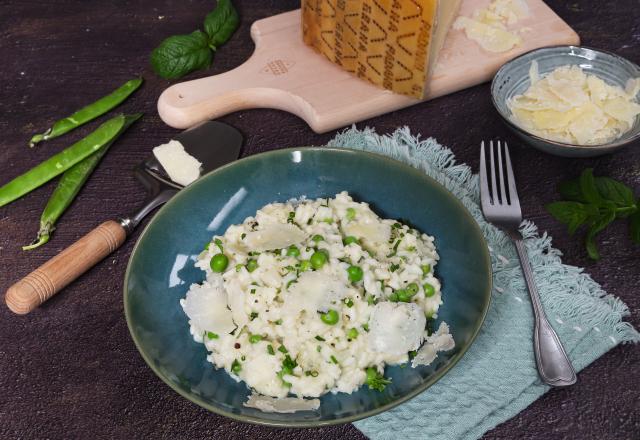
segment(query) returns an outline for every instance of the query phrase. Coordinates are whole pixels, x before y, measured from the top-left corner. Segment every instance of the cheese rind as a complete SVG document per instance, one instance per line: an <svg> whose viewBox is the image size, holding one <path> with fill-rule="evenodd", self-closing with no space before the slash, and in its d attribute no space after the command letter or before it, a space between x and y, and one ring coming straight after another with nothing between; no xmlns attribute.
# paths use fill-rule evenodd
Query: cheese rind
<svg viewBox="0 0 640 440"><path fill-rule="evenodd" d="M343 68L372 83L398 93L422 99L428 92L427 83L452 22L462 0L419 0L407 2L384 0L302 0L303 35L304 41L330 60Z"/></svg>

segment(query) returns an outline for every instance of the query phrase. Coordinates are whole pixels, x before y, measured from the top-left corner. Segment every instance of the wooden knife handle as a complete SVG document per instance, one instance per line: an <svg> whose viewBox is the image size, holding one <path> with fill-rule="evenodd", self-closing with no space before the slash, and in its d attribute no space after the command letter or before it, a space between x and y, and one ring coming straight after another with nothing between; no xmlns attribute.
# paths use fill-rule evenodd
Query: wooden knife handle
<svg viewBox="0 0 640 440"><path fill-rule="evenodd" d="M36 308L122 245L126 238L126 230L116 221L111 220L103 223L47 262L13 285L7 290L5 300L10 310L17 314L27 314Z"/></svg>

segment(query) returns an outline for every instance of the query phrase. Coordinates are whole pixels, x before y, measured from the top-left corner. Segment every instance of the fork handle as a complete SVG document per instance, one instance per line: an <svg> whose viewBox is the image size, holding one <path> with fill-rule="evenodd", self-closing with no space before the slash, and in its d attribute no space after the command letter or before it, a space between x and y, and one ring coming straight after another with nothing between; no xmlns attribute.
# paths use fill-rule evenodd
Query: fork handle
<svg viewBox="0 0 640 440"><path fill-rule="evenodd" d="M529 293L532 301L535 319L534 340L534 349L536 362L540 376L545 383L551 386L558 387L573 385L577 380L575 371L556 333L550 324L543 309L525 246L521 236L513 237Z"/></svg>

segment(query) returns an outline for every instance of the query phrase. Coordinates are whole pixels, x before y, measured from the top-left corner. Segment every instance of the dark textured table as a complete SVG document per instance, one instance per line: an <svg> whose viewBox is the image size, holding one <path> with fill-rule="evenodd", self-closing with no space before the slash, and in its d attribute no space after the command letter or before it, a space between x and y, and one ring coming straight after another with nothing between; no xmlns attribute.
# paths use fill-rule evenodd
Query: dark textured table
<svg viewBox="0 0 640 440"><path fill-rule="evenodd" d="M177 133L161 122L156 112L156 99L169 83L154 76L148 65L149 52L167 35L192 32L214 4L209 1L66 1L4 0L0 6L0 183L7 181L87 133L95 124L30 151L25 144L32 134L139 73L147 82L121 110L146 114L111 150L62 220L51 243L27 254L18 247L33 240L40 213L54 185L50 183L7 207L0 208L0 291L54 255L103 220L134 210L143 194L130 169L149 154L151 148ZM210 413L180 397L161 382L144 363L130 339L123 314L121 291L126 263L140 229L123 247L36 312L20 318L0 306L0 439L26 438L79 439L99 438L279 439L360 439L364 437L351 425L309 430L278 430L238 423ZM403 124L452 148L459 160L477 168L479 140L500 137L511 141L525 216L553 235L555 246L564 252L566 262L584 267L610 293L621 297L631 308L630 322L640 328L640 247L631 245L621 224L610 228L599 239L603 260L597 264L586 259L581 240L569 238L565 230L546 213L542 206L556 198L554 188L559 181L576 176L584 167L593 166L597 173L621 179L640 192L640 143L616 155L590 160L562 159L521 147L504 128L490 104L488 85L484 85L360 123L386 133ZM633 345L617 347L580 373L578 384L570 389L553 390L516 417L486 434L487 439L640 439L640 350ZM547 3L580 33L584 45L607 49L640 64L640 5L638 1L554 0ZM243 156L282 147L326 143L335 133L316 135L298 118L277 110L254 110L236 113L221 119L239 128L247 136ZM230 42L218 51L210 71L193 74L190 78L223 72L241 64L253 50L248 28L254 20L296 8L299 1L236 1L243 23Z"/></svg>

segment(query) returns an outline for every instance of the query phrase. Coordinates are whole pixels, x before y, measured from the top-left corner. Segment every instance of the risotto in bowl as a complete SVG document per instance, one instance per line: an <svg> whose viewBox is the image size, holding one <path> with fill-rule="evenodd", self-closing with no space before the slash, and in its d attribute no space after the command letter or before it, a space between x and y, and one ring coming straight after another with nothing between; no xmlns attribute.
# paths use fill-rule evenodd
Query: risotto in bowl
<svg viewBox="0 0 640 440"><path fill-rule="evenodd" d="M281 426L314 426L352 421L384 411L422 392L454 366L474 340L489 305L491 274L487 249L478 226L460 202L436 182L412 168L381 156L348 150L307 148L282 150L249 157L212 172L184 190L162 208L143 233L131 258L125 282L125 311L131 334L143 357L160 378L185 397L213 411L239 420Z"/></svg>

